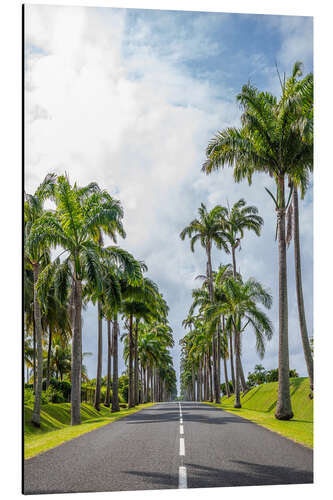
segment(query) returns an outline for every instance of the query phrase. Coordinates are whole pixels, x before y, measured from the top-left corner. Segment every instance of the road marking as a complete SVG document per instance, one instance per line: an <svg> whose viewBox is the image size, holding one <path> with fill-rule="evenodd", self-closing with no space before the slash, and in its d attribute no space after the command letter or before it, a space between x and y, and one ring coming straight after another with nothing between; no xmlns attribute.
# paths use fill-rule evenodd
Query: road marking
<svg viewBox="0 0 333 500"><path fill-rule="evenodd" d="M179 454L181 456L185 456L185 442L184 438L181 437L180 439L180 443Z"/></svg>
<svg viewBox="0 0 333 500"><path fill-rule="evenodd" d="M179 488L182 489L187 488L187 472L186 467L182 466L180 466L179 469Z"/></svg>
<svg viewBox="0 0 333 500"><path fill-rule="evenodd" d="M186 489L187 487L187 470L185 466L184 465L185 447L184 432L183 420L182 415L182 410L180 402L179 403L180 425L180 437L179 454L181 458L180 460L181 464L179 467L179 486L177 486L181 489Z"/></svg>

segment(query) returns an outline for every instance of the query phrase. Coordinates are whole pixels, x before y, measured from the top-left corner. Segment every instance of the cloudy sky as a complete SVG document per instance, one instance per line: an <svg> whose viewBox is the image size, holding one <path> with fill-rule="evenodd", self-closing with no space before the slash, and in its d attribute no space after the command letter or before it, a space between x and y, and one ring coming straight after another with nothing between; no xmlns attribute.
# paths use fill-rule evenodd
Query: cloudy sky
<svg viewBox="0 0 333 500"><path fill-rule="evenodd" d="M245 278L252 276L258 279L273 292L273 307L269 314L275 327L274 337L267 347L263 363L266 368L277 368L278 337L277 332L277 246L275 242L275 212L264 187L272 184L265 176L256 176L252 186L233 183L231 168L207 177L200 171L208 141L218 129L239 124L240 111L234 99L243 84L249 80L258 87L279 94L279 84L275 63L281 72L290 73L294 60L303 60L305 73L313 70L313 23L310 17L274 16L69 7L26 5L25 10L25 131L25 190L32 193L48 171L67 172L72 180L82 185L94 180L122 202L125 212L124 223L128 238L118 243L148 265L148 274L158 285L170 307L169 319L175 335L174 361L177 371L179 367L179 340L184 334L181 325L191 302L191 289L199 284L193 279L205 270L205 254L199 246L191 253L188 241L182 242L178 234L196 215L201 201L211 208L217 204L232 204L242 197L249 203L257 206L265 222L261 238L247 234L237 255L238 266ZM303 286L309 334L313 334L313 220L311 187L300 207ZM293 262L293 246L288 251L290 363L301 375L306 375L298 325ZM90 377L95 377L97 342L97 311L91 306L84 312L83 349L94 354L85 360ZM258 361L253 333L249 331L243 337L243 357L246 374ZM213 264L228 263L230 257L214 250Z"/></svg>

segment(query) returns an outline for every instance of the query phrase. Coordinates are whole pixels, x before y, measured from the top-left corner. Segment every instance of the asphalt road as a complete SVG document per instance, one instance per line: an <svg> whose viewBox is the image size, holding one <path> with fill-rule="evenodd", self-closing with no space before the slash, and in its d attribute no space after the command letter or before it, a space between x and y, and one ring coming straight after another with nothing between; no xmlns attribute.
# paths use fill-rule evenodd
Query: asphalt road
<svg viewBox="0 0 333 500"><path fill-rule="evenodd" d="M158 404L97 429L24 462L24 494L161 489L286 484L313 483L313 451L306 448L237 416L201 403L189 402Z"/></svg>

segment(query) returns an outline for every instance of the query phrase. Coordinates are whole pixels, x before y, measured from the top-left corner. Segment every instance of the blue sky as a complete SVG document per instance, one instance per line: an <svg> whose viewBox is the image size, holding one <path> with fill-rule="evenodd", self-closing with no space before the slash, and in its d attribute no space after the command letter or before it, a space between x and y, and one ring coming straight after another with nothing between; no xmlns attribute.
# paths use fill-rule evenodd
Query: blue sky
<svg viewBox="0 0 333 500"><path fill-rule="evenodd" d="M275 66L276 61L280 71L289 73L295 60L303 60L305 73L313 68L312 18L276 16L43 6L29 5L26 9L26 191L32 192L48 171L68 172L72 180L84 184L94 180L122 201L125 211L126 240L118 243L148 264L148 275L157 282L170 307L170 322L174 330L176 345L174 351L175 367L179 366L179 340L184 334L181 324L191 302L191 289L199 283L193 279L205 269L205 257L199 246L193 255L187 242L180 242L179 233L195 216L202 201L210 208L217 204L233 203L243 196L249 204L257 205L265 222L262 238L247 234L237 257L240 269L245 277L254 276L272 290L274 300L270 314L276 333L268 345L263 363L266 368L277 367L277 250L275 242L275 216L271 201L263 188L271 186L271 181L263 176L257 176L253 185L234 184L230 169L206 178L200 171L208 141L217 130L238 124L240 112L235 99L243 84L250 80L260 88L279 93L279 83ZM312 188L301 205L301 233L304 291L309 333L312 334L313 281L312 220ZM305 376L305 367L300 340L294 282L293 249L291 245L288 255L290 349L292 366ZM83 315L83 349L94 354L86 361L91 378L95 376L97 341L97 311L90 305ZM243 348L246 374L258 361L253 334L249 331L244 337ZM229 257L214 250L213 265L229 262Z"/></svg>

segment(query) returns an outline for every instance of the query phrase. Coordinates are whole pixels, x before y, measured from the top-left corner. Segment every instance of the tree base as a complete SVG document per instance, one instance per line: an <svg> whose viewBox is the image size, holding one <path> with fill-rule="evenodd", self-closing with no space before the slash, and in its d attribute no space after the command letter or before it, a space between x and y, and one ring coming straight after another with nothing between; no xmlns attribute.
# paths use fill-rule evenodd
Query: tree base
<svg viewBox="0 0 333 500"><path fill-rule="evenodd" d="M275 416L276 419L281 420L289 420L293 418L293 413L292 411L289 413L276 412L274 416Z"/></svg>
<svg viewBox="0 0 333 500"><path fill-rule="evenodd" d="M31 419L31 423L34 427L38 428L42 427L40 425L40 422L36 422L32 420Z"/></svg>
<svg viewBox="0 0 333 500"><path fill-rule="evenodd" d="M234 406L234 408L241 408L241 404L239 403L235 403Z"/></svg>

